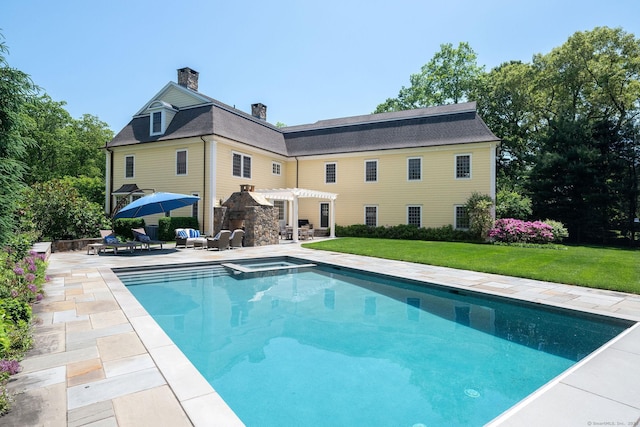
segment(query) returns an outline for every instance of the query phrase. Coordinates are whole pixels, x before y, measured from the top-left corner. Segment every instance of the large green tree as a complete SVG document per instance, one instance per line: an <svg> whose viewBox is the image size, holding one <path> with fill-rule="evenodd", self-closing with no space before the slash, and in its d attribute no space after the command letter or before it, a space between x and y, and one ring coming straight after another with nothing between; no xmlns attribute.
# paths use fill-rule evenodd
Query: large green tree
<svg viewBox="0 0 640 427"><path fill-rule="evenodd" d="M64 107L67 103L52 100L48 95L44 94L31 104L24 114L24 121L28 124L25 134L31 141L26 162L29 168L26 178L27 183L43 182L68 176L104 177L104 153L100 148L114 136L107 124L101 121L97 117L87 114L83 115L81 119L73 119Z"/></svg>
<svg viewBox="0 0 640 427"><path fill-rule="evenodd" d="M375 113L403 110L466 101L470 93L474 91L483 72L483 68L477 65L477 55L467 42L460 42L457 48L450 44L441 44L440 49L427 64L422 67L420 73L410 75L411 86L401 88L397 97L388 99L376 108Z"/></svg>
<svg viewBox="0 0 640 427"><path fill-rule="evenodd" d="M27 74L9 66L5 58L7 48L4 42L0 40L0 246L4 245L15 232L14 211L17 205L20 191L23 186L23 176L25 172L25 166L22 160L26 152L27 142L22 135L25 126L23 112L37 94L37 88Z"/></svg>

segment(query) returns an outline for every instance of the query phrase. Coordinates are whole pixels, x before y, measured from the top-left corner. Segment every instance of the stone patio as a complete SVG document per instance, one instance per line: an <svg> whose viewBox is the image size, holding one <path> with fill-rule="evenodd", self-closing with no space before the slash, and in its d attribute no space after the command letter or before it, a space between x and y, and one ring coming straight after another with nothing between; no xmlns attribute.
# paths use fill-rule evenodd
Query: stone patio
<svg viewBox="0 0 640 427"><path fill-rule="evenodd" d="M11 379L10 390L17 394L13 410L0 420L2 426L232 426L243 424L127 290L110 269L115 267L144 266L286 255L498 295L640 321L640 296L488 274L393 261L304 249L298 244L285 244L220 252L189 249L163 249L116 255L107 252L89 256L84 250L51 254L48 274L52 279L45 287L48 296L33 309L39 320L35 333L35 346L22 363L23 371ZM575 426L600 425L638 425L640 414L640 329L637 324L490 423L495 426L550 425Z"/></svg>

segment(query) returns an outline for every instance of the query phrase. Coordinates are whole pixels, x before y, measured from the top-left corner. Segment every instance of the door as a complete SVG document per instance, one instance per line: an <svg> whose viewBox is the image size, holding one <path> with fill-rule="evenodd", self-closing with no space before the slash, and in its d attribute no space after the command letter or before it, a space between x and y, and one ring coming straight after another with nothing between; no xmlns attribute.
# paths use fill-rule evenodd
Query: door
<svg viewBox="0 0 640 427"><path fill-rule="evenodd" d="M329 226L329 203L320 203L320 227L323 228L328 228Z"/></svg>

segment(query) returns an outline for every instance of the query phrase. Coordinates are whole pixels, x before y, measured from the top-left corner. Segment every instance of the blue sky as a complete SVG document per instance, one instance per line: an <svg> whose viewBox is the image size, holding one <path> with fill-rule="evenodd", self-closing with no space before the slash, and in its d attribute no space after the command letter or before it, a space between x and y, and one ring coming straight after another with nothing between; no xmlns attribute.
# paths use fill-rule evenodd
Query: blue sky
<svg viewBox="0 0 640 427"><path fill-rule="evenodd" d="M597 26L620 27L640 38L640 0L569 0L499 0L438 2L425 0L325 0L321 2L217 0L169 1L3 0L0 6L0 30L10 51L6 58L10 66L25 72L55 100L67 102L67 109L75 119L86 113L98 116L117 133L145 103L170 81L176 81L177 69L187 66L199 71L199 91L249 113L251 103L262 102L268 106L267 121L296 125L325 119L370 113L387 98L396 96L402 85L409 85L409 75L419 71L445 43L468 42L478 55L478 63L489 69L509 60L531 61L533 54L546 53L562 44L576 31L591 30Z"/></svg>

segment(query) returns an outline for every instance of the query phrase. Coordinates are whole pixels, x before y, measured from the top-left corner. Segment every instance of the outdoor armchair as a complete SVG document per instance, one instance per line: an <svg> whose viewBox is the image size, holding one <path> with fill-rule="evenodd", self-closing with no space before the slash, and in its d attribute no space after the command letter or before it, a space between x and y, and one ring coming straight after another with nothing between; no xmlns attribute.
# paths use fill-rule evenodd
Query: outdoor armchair
<svg viewBox="0 0 640 427"><path fill-rule="evenodd" d="M216 248L220 251L228 249L230 244L230 238L231 232L228 230L222 230L213 238L207 238L207 249Z"/></svg>

